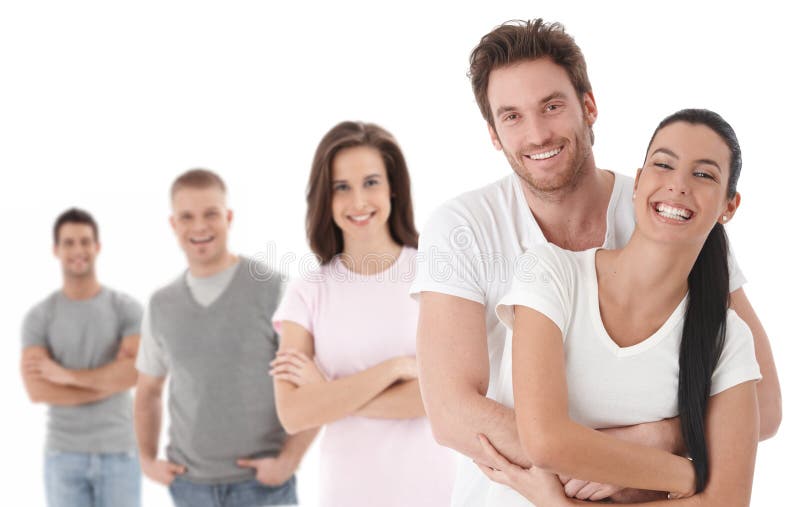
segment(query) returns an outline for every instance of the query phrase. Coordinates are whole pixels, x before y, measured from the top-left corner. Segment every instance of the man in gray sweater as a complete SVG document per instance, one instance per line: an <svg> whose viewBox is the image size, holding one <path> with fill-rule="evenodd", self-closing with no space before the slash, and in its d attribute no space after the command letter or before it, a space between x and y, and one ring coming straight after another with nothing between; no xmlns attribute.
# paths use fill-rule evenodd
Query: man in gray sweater
<svg viewBox="0 0 800 507"><path fill-rule="evenodd" d="M277 419L272 379L267 373L278 347L278 336L270 322L283 290L280 274L250 259L229 253L227 235L233 216L226 203L226 186L218 174L197 168L178 177L173 184L171 225L188 262L188 270L152 295L142 322L142 343L135 367L140 371L134 413L143 472L152 480L168 486L175 506L199 507L212 506L239 507L297 504L294 473L302 457L316 434L315 430L288 437ZM170 421L167 460L158 459L158 439L161 426L162 392L167 375L171 375L168 402Z"/></svg>
<svg viewBox="0 0 800 507"><path fill-rule="evenodd" d="M138 507L140 503L140 475L132 424L132 405L129 390L136 382L134 362L138 345L142 307L133 298L100 284L94 266L100 247L97 224L91 215L83 210L72 208L58 216L53 229L54 253L61 263L63 281L61 287L31 309L25 318L22 331L22 376L31 401L49 404L49 411L45 460L45 489L48 507Z"/></svg>

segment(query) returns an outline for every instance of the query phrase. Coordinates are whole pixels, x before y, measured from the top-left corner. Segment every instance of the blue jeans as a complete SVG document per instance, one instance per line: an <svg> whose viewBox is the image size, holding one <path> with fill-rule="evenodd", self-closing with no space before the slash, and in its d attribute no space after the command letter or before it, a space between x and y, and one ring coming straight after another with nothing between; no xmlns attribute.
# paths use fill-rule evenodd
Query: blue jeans
<svg viewBox="0 0 800 507"><path fill-rule="evenodd" d="M52 451L46 451L45 460L45 486L48 507L139 507L141 480L138 458L135 452L111 453L87 453Z"/></svg>
<svg viewBox="0 0 800 507"><path fill-rule="evenodd" d="M256 507L282 505L297 505L297 500L295 483L297 479L293 476L281 485L274 487L264 485L256 480L229 484L204 484L194 483L177 476L169 488L175 507Z"/></svg>

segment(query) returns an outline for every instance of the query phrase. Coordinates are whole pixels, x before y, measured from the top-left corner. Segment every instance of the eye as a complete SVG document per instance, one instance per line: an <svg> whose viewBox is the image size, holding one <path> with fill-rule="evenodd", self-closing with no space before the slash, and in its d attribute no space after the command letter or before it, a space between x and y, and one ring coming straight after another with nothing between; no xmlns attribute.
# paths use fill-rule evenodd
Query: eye
<svg viewBox="0 0 800 507"><path fill-rule="evenodd" d="M547 104L544 108L546 112L553 112L559 110L562 106L561 104L557 104L551 103L552 104Z"/></svg>
<svg viewBox="0 0 800 507"><path fill-rule="evenodd" d="M709 179L713 181L717 181L716 177L712 174L707 172L701 171L696 171L692 174L695 176L706 179Z"/></svg>
<svg viewBox="0 0 800 507"><path fill-rule="evenodd" d="M373 186L381 184L379 183L381 182L377 179L370 179L366 181L365 182L365 187L369 187Z"/></svg>
<svg viewBox="0 0 800 507"><path fill-rule="evenodd" d="M654 166L664 169L673 169L670 165L664 162L654 162Z"/></svg>
<svg viewBox="0 0 800 507"><path fill-rule="evenodd" d="M347 184L341 183L337 183L339 184L335 184L333 188L334 192L345 191L349 188Z"/></svg>
<svg viewBox="0 0 800 507"><path fill-rule="evenodd" d="M511 114L507 114L503 119L505 121L513 121L518 119L519 118L519 114L517 113L509 113Z"/></svg>

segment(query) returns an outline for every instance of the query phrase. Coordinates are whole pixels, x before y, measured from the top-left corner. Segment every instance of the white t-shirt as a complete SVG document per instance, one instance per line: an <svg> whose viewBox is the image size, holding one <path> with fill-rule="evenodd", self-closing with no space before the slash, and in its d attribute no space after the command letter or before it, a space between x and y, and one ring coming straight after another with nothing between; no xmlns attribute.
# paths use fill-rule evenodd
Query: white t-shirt
<svg viewBox="0 0 800 507"><path fill-rule="evenodd" d="M516 264L524 264L527 260L519 256L526 250L547 242L527 203L518 177L513 173L483 188L464 194L443 204L430 218L420 237L416 277L410 292L414 297L425 290L464 298L484 305L490 368L488 396L494 398L504 348L506 333L495 312L496 305L509 290ZM633 179L615 172L614 185L606 213L606 235L602 247L610 249L620 248L628 242L634 230ZM469 458L461 457L452 502L453 506L484 506L490 482ZM731 255L731 291L740 288L746 281Z"/></svg>
<svg viewBox="0 0 800 507"><path fill-rule="evenodd" d="M579 423L592 428L620 427L670 418L678 416L679 357L688 294L658 330L640 343L627 347L620 347L609 336L601 319L595 263L596 248L581 252L567 251L551 244L536 246L523 254L530 259L529 267L516 274L510 291L497 306L497 315L510 332L513 327L514 305L526 306L540 312L554 322L561 331L563 337L570 418ZM725 340L720 358L712 375L710 392L712 396L740 383L761 378L752 336L748 327L733 310L728 310ZM512 341L509 334L505 347L496 394L497 401L509 407L514 407L512 379ZM487 505L530 506L529 502L506 486L492 483L487 498Z"/></svg>
<svg viewBox="0 0 800 507"><path fill-rule="evenodd" d="M141 326L139 351L137 355L136 366L137 370L151 376L162 377L167 375L169 367L168 357L162 345L163 340L153 334L150 318L150 303L145 308ZM184 275L186 283L194 299L202 306L207 307L221 295L231 282L241 259L236 263L220 272L207 277L196 277L187 270Z"/></svg>

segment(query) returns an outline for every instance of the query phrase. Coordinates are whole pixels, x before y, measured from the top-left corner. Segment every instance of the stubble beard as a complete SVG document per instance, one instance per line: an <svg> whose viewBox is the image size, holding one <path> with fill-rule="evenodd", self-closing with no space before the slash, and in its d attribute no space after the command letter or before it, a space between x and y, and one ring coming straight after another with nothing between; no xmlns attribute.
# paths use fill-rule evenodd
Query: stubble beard
<svg viewBox="0 0 800 507"><path fill-rule="evenodd" d="M524 165L522 153L528 153L537 147L526 146L515 155L503 148L503 152L512 168L530 191L539 197L549 200L559 200L578 186L578 184L586 173L586 162L592 152L589 127L587 126L582 133L575 136L574 144L564 138L553 145L563 145L568 158L564 161L565 169L550 177L534 179Z"/></svg>

